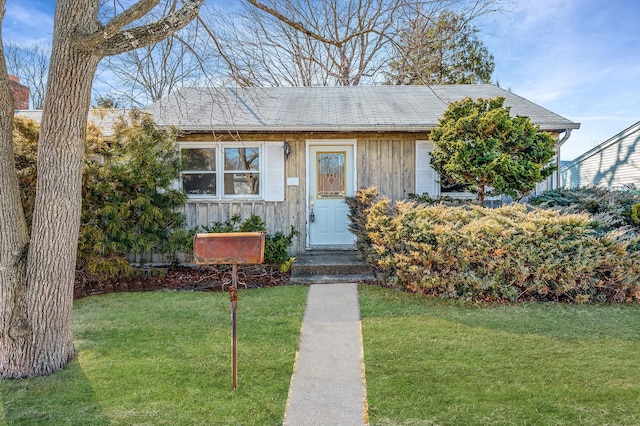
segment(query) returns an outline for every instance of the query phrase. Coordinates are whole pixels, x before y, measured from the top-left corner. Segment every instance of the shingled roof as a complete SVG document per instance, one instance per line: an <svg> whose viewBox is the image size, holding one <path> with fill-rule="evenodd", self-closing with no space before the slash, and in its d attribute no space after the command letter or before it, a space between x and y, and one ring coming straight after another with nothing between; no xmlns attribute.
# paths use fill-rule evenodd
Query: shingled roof
<svg viewBox="0 0 640 426"><path fill-rule="evenodd" d="M233 88L184 88L150 106L147 111L153 114L155 121L161 125L173 125L184 131L280 132L285 131L343 132L348 131L384 131L425 132L435 127L450 103L468 97L475 99L505 97L505 106L510 106L512 115L527 116L543 130L561 132L567 129L577 129L580 125L508 91L491 84L476 85L400 86L316 87Z"/></svg>

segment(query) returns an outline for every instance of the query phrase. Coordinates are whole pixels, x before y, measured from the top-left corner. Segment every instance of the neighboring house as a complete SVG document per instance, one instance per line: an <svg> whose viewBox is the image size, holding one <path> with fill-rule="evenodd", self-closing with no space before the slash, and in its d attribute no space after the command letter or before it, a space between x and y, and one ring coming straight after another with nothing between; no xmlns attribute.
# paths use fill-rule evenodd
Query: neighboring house
<svg viewBox="0 0 640 426"><path fill-rule="evenodd" d="M291 253L298 254L309 249L340 249L353 247L354 237L349 231L348 210L343 198L354 195L358 188L374 186L385 196L393 200L405 199L410 193L442 195L438 176L431 166L429 153L434 149L428 135L451 103L465 98L492 98L503 96L513 115L527 116L556 139L558 155L562 144L579 125L523 98L493 85L446 85L440 86L302 87L224 89L184 88L146 108L160 126L175 126L179 131L178 141L185 168L180 183L189 196L185 210L189 227L196 227L227 220L236 213L245 218L253 213L263 218L270 233L281 231L287 233L292 226L301 234L294 241ZM556 186L556 175L540 187ZM474 195L461 193L447 193L457 197L470 197Z"/></svg>
<svg viewBox="0 0 640 426"><path fill-rule="evenodd" d="M598 186L613 189L640 189L640 121L633 125L565 165L561 168L562 186L569 188L589 186Z"/></svg>
<svg viewBox="0 0 640 426"><path fill-rule="evenodd" d="M206 225L239 214L244 218L254 212L265 220L270 232L280 231L287 232L292 226L302 234L295 242L291 252L299 253L307 249L335 249L352 247L354 239L348 228L347 207L343 201L343 197L354 195L358 188L376 186L382 194L393 200L405 199L410 193L441 195L439 180L430 163L429 153L434 148L428 136L451 102L466 98L491 98L503 96L513 115L527 116L543 130L551 133L558 142L557 149L579 125L495 85L448 85L442 86L309 87L223 89L182 89L148 108L157 124L176 126L181 132L178 140L186 169L182 176L182 184L189 196L186 211L189 226Z"/></svg>
<svg viewBox="0 0 640 426"><path fill-rule="evenodd" d="M9 79L9 86L12 93L14 104L14 110L29 110L30 91L29 87L21 84L19 78L12 75L8 75Z"/></svg>

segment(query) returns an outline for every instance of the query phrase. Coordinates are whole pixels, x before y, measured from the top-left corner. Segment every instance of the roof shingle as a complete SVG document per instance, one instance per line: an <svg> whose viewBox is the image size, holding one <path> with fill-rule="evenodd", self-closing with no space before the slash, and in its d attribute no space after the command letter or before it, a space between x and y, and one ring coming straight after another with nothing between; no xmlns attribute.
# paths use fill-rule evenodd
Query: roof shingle
<svg viewBox="0 0 640 426"><path fill-rule="evenodd" d="M436 126L450 103L468 97L475 99L503 96L513 115L527 116L543 130L556 131L579 128L579 123L575 123L517 95L493 85L398 86L318 87L230 88L184 88L150 106L147 110L153 114L155 121L162 125L173 125L185 131L265 131L403 131L418 132L427 131Z"/></svg>

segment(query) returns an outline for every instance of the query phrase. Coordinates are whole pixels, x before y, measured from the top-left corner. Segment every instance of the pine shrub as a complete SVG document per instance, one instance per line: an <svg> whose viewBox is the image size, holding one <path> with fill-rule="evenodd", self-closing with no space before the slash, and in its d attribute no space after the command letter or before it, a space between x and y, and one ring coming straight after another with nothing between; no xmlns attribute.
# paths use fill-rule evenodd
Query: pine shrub
<svg viewBox="0 0 640 426"><path fill-rule="evenodd" d="M88 157L83 175L83 203L81 229L78 248L80 265L85 267L91 274L100 278L112 278L132 272L125 256L129 253L172 253L184 243L185 218L180 208L187 202L184 192L173 187L180 174L181 166L173 132L158 128L149 115L133 110L128 117L121 118L114 126L114 136L108 145L100 145L96 140L88 139ZM104 162L92 161L91 156L103 155Z"/></svg>
<svg viewBox="0 0 640 426"><path fill-rule="evenodd" d="M635 232L624 228L605 231L600 230L602 218L596 220L588 213L565 214L555 211L514 204L496 209L487 209L473 205L458 207L439 205L432 206L403 201L393 204L387 199L383 198L371 203L366 212L365 236L370 261L384 270L388 282L399 287L442 297L494 301L540 300L578 302L621 302L640 301L640 264L639 237Z"/></svg>
<svg viewBox="0 0 640 426"><path fill-rule="evenodd" d="M368 213L367 212L380 195L376 187L359 189L354 197L346 197L345 201L349 210L348 216L350 220L349 230L356 236L356 250L360 253L363 260L373 263L371 256L371 241L367 234L366 225Z"/></svg>
<svg viewBox="0 0 640 426"><path fill-rule="evenodd" d="M609 225L602 228L605 232L615 228L627 226L639 226L640 224L633 219L633 205L640 203L640 191L634 190L618 191L594 186L569 189L559 189L546 191L537 196L531 197L529 203L547 209L554 209L566 213L587 212L598 217L604 217L608 219Z"/></svg>

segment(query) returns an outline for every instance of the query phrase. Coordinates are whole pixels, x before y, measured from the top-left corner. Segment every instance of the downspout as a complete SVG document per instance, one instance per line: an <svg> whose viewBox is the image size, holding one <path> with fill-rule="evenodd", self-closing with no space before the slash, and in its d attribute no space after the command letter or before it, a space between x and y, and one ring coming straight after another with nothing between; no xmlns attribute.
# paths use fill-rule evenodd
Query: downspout
<svg viewBox="0 0 640 426"><path fill-rule="evenodd" d="M556 168L557 166L556 173L556 184L554 189L559 189L561 181L560 180L561 176L560 169L561 160L560 159L560 149L563 144L568 140L571 134L572 129L570 128L565 129L563 137L556 143Z"/></svg>

